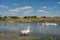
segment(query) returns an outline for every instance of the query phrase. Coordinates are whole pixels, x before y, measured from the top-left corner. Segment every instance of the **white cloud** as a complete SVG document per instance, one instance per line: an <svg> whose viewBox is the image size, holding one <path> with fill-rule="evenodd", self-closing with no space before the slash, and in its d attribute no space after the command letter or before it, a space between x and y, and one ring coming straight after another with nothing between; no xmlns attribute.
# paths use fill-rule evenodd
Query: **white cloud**
<svg viewBox="0 0 60 40"><path fill-rule="evenodd" d="M16 11L14 12L19 12L20 10L24 10L25 8L25 10L33 8L30 6L26 6L22 7L13 9L8 10L13 12Z"/></svg>
<svg viewBox="0 0 60 40"><path fill-rule="evenodd" d="M26 6L17 8L14 9L10 9L8 12L9 15L15 15L21 12L22 12L23 15L21 16L25 16L30 15L31 12L33 11L31 6Z"/></svg>
<svg viewBox="0 0 60 40"><path fill-rule="evenodd" d="M8 12L8 14L15 16L17 13L18 12Z"/></svg>
<svg viewBox="0 0 60 40"><path fill-rule="evenodd" d="M7 12L2 12L5 13L9 13Z"/></svg>
<svg viewBox="0 0 60 40"><path fill-rule="evenodd" d="M27 10L23 12L23 16L27 16L31 14L32 11L33 13L33 10Z"/></svg>
<svg viewBox="0 0 60 40"><path fill-rule="evenodd" d="M31 9L33 7L29 6L25 6L23 7L19 8L21 9Z"/></svg>
<svg viewBox="0 0 60 40"><path fill-rule="evenodd" d="M47 8L50 9L54 9L52 8Z"/></svg>
<svg viewBox="0 0 60 40"><path fill-rule="evenodd" d="M14 16L18 13L14 11L15 12L9 11L5 11L7 12L1 12L8 16L11 16L9 15Z"/></svg>
<svg viewBox="0 0 60 40"><path fill-rule="evenodd" d="M43 6L43 8L48 8L45 6Z"/></svg>
<svg viewBox="0 0 60 40"><path fill-rule="evenodd" d="M43 6L44 9L52 9L54 8L50 8L46 6Z"/></svg>
<svg viewBox="0 0 60 40"><path fill-rule="evenodd" d="M0 8L8 8L8 6L2 5L0 5Z"/></svg>
<svg viewBox="0 0 60 40"><path fill-rule="evenodd" d="M38 12L45 13L49 13L49 11L43 10L38 10Z"/></svg>
<svg viewBox="0 0 60 40"><path fill-rule="evenodd" d="M56 3L60 4L60 0L59 2Z"/></svg>
<svg viewBox="0 0 60 40"><path fill-rule="evenodd" d="M19 12L20 8L15 8L17 9L10 9L9 11L15 12Z"/></svg>
<svg viewBox="0 0 60 40"><path fill-rule="evenodd" d="M17 3L13 3L13 5L20 5Z"/></svg>
<svg viewBox="0 0 60 40"><path fill-rule="evenodd" d="M20 8L16 8L14 9L10 9L8 12L9 15L13 15L14 16L19 13L21 9Z"/></svg>
<svg viewBox="0 0 60 40"><path fill-rule="evenodd" d="M20 13L21 13L21 11L17 12L12 10L13 11L2 12L8 16L15 16ZM32 13L30 12L33 12L33 10L24 10L23 12L22 10L22 15L19 16L28 16Z"/></svg>
<svg viewBox="0 0 60 40"><path fill-rule="evenodd" d="M49 17L54 15L50 12L52 11L41 10L38 10L39 13L40 11L40 15L43 16L48 16Z"/></svg>

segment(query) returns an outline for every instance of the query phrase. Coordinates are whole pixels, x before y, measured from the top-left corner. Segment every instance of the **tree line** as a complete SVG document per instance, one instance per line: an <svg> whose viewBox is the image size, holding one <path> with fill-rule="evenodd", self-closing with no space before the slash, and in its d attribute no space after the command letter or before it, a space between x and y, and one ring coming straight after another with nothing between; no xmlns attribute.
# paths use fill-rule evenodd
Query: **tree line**
<svg viewBox="0 0 60 40"><path fill-rule="evenodd" d="M13 16L2 16L4 17L0 16L0 19L12 18L18 19L19 18L21 17ZM51 17L41 16L43 17L31 16L25 16L22 18L51 18ZM52 17L54 18L60 18L60 17Z"/></svg>

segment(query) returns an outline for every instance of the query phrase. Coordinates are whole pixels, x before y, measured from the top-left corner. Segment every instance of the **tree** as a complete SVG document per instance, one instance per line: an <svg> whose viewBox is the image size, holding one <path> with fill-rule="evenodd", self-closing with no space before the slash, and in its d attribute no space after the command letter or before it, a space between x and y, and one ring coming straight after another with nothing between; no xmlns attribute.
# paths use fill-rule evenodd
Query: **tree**
<svg viewBox="0 0 60 40"><path fill-rule="evenodd" d="M40 17L42 18L46 18L46 16L42 16L44 17Z"/></svg>
<svg viewBox="0 0 60 40"><path fill-rule="evenodd" d="M22 18L27 18L27 16L26 16Z"/></svg>
<svg viewBox="0 0 60 40"><path fill-rule="evenodd" d="M4 16L4 18L9 18L6 16Z"/></svg>
<svg viewBox="0 0 60 40"><path fill-rule="evenodd" d="M0 17L1 20L3 17Z"/></svg>
<svg viewBox="0 0 60 40"><path fill-rule="evenodd" d="M26 17L22 17L25 18L37 18L37 16L24 16Z"/></svg>
<svg viewBox="0 0 60 40"><path fill-rule="evenodd" d="M20 17L14 16L10 16L10 18L18 18Z"/></svg>
<svg viewBox="0 0 60 40"><path fill-rule="evenodd" d="M37 18L37 16L31 16L31 18Z"/></svg>

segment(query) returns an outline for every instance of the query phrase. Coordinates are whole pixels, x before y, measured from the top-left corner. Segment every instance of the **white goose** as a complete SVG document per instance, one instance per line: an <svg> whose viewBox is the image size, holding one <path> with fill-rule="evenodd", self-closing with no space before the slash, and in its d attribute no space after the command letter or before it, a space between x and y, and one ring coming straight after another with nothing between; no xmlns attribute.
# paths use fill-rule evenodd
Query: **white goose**
<svg viewBox="0 0 60 40"><path fill-rule="evenodd" d="M25 30L22 30L21 33L26 34L28 34L30 31L30 26L27 26L29 27Z"/></svg>
<svg viewBox="0 0 60 40"><path fill-rule="evenodd" d="M57 24L55 23L42 23L42 25L53 25L57 26Z"/></svg>

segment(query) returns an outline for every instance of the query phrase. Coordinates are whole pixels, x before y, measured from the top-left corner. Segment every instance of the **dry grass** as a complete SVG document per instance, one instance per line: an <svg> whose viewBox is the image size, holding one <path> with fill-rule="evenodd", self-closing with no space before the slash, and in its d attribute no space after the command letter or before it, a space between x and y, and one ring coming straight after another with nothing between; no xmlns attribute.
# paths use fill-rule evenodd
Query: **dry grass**
<svg viewBox="0 0 60 40"><path fill-rule="evenodd" d="M6 19L6 21L13 21L24 22L31 22L29 21L34 22L60 22L60 18L24 18L14 19L8 18L10 19Z"/></svg>
<svg viewBox="0 0 60 40"><path fill-rule="evenodd" d="M1 33L0 36L0 40L39 40L41 38L34 36L19 36L18 34L10 33Z"/></svg>

